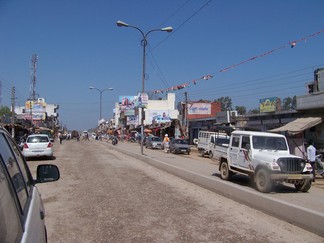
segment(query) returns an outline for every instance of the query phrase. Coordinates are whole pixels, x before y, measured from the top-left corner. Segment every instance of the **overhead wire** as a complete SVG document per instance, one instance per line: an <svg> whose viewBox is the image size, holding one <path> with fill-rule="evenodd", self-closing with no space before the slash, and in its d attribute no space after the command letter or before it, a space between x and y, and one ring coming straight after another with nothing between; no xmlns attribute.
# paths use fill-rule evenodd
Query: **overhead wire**
<svg viewBox="0 0 324 243"><path fill-rule="evenodd" d="M153 55L153 50L155 49L168 39L168 38L181 28L191 19L195 16L213 0L209 0L192 14L175 29L164 39L157 44L157 45L152 48L149 46L149 52L147 52L151 55L151 59L148 55L148 58L152 66L155 73L159 79L164 85L166 87L170 86L166 78ZM175 16L181 10L188 4L189 0L185 2L179 7L168 17L163 21L162 22L159 26L160 27L165 23Z"/></svg>

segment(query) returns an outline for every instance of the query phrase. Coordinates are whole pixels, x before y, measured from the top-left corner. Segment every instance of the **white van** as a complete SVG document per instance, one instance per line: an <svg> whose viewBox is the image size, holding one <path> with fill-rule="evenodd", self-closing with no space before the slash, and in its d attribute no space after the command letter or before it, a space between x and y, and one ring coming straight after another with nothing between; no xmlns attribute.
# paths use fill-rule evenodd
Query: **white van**
<svg viewBox="0 0 324 243"><path fill-rule="evenodd" d="M25 160L21 153L20 149L5 129L0 126L0 242L47 242L47 236L45 224L45 212L41 198L35 184L49 182L58 180L60 176L58 168L54 165L48 164L39 165L37 168L37 177L35 181L32 176Z"/></svg>

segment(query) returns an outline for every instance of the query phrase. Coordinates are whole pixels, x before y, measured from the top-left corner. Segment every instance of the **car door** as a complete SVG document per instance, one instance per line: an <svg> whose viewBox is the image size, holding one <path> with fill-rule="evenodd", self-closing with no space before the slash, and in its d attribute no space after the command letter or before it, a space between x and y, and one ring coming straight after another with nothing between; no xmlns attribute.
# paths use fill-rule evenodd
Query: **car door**
<svg viewBox="0 0 324 243"><path fill-rule="evenodd" d="M238 162L239 166L246 169L250 168L251 164L250 153L250 136L246 135L247 136L243 135L242 134L241 141L238 157Z"/></svg>
<svg viewBox="0 0 324 243"><path fill-rule="evenodd" d="M238 135L233 135L232 138L230 147L229 152L230 161L233 166L238 166L238 160L240 141L240 136Z"/></svg>
<svg viewBox="0 0 324 243"><path fill-rule="evenodd" d="M20 240L12 241L13 242L46 242L46 234L44 222L44 209L38 192L34 186L32 177L27 165L17 146L10 137L8 133L2 132L0 134L0 152L1 164L3 171L3 175L5 175L9 183L8 184L10 188L12 199L13 197L15 208L11 211L13 215L18 215L19 219L20 225L16 227L16 237ZM3 231L6 231L5 227Z"/></svg>

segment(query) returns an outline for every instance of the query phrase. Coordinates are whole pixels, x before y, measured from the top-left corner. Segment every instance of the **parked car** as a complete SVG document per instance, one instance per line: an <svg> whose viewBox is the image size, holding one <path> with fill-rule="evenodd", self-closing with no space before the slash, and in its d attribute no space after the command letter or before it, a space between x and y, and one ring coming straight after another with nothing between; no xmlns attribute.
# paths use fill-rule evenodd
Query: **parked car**
<svg viewBox="0 0 324 243"><path fill-rule="evenodd" d="M175 154L176 153L187 153L189 155L191 151L188 139L172 138L170 142L170 152Z"/></svg>
<svg viewBox="0 0 324 243"><path fill-rule="evenodd" d="M162 149L162 139L160 137L154 136L148 136L145 141L145 147L147 148L158 149Z"/></svg>
<svg viewBox="0 0 324 243"><path fill-rule="evenodd" d="M0 126L0 213L1 222L0 225L0 242L47 242L47 238L46 227L44 222L45 216L43 204L39 192L34 184L41 183L50 182L58 180L60 176L59 169L54 165L46 164L38 165L37 170L37 176L35 181L33 178L26 162L20 150L7 131Z"/></svg>
<svg viewBox="0 0 324 243"><path fill-rule="evenodd" d="M47 134L33 134L28 136L23 146L22 154L23 154L25 158L38 157L47 157L53 159L53 152L54 154L53 144Z"/></svg>

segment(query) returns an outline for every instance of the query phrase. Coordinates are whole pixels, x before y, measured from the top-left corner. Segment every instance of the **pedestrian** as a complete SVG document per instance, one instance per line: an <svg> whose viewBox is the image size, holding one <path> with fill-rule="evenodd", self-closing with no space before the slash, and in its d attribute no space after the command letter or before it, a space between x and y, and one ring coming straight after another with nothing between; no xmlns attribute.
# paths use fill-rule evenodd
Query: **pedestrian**
<svg viewBox="0 0 324 243"><path fill-rule="evenodd" d="M316 158L316 148L314 147L314 143L311 139L308 144L310 145L307 148L307 158L310 163L312 167L313 178L313 182L315 182L315 170L316 166L315 168Z"/></svg>
<svg viewBox="0 0 324 243"><path fill-rule="evenodd" d="M168 153L169 151L169 139L168 134L165 134L165 136L163 140L164 150L164 152Z"/></svg>
<svg viewBox="0 0 324 243"><path fill-rule="evenodd" d="M63 136L64 135L60 134L59 135L60 144L62 144Z"/></svg>

